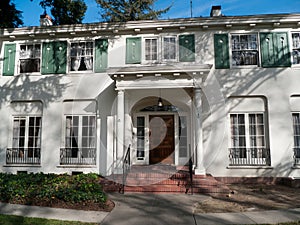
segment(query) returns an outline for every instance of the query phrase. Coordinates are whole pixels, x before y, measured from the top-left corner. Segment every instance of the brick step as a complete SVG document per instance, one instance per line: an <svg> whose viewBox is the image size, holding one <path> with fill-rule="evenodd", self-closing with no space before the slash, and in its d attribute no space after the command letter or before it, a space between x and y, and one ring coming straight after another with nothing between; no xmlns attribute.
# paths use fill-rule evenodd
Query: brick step
<svg viewBox="0 0 300 225"><path fill-rule="evenodd" d="M150 185L146 186L125 186L125 192L148 192L157 193L161 192L178 193L184 193L186 192L186 188L181 186L171 185Z"/></svg>
<svg viewBox="0 0 300 225"><path fill-rule="evenodd" d="M153 179L137 179L127 178L126 181L126 185L131 186L140 186L156 184L157 185L175 185L179 186L180 185L184 185L188 183L188 181L186 180L177 180L167 179L163 180Z"/></svg>

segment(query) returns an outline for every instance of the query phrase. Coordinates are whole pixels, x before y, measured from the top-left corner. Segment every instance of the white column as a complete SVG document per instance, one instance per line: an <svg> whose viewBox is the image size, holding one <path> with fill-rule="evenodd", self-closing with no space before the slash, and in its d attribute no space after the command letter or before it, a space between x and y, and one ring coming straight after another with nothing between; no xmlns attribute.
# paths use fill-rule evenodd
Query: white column
<svg viewBox="0 0 300 225"><path fill-rule="evenodd" d="M204 156L203 147L202 128L202 93L201 88L195 88L194 91L194 113L195 135L195 139L196 155L196 163L195 174L205 174L204 162L203 161Z"/></svg>
<svg viewBox="0 0 300 225"><path fill-rule="evenodd" d="M124 142L125 118L124 112L125 110L125 97L124 90L120 90L118 91L117 102L117 127L116 136L117 134L116 154L115 173L122 173L122 163L124 152Z"/></svg>

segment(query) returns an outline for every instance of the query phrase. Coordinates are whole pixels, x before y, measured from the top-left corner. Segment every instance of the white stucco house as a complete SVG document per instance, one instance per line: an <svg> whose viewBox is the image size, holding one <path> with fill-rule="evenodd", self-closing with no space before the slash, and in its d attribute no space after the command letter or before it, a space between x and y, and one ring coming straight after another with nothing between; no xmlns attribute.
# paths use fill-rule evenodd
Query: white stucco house
<svg viewBox="0 0 300 225"><path fill-rule="evenodd" d="M31 172L58 173L95 172L106 176L122 173L123 159L129 146L131 165L143 166L161 164L180 166L186 165L192 155L195 174L210 174L216 177L277 177L300 178L300 14L284 14L241 16L223 16L216 6L209 17L204 17L120 23L100 23L73 25L27 27L0 30L0 119L0 172L16 173L22 171Z"/></svg>

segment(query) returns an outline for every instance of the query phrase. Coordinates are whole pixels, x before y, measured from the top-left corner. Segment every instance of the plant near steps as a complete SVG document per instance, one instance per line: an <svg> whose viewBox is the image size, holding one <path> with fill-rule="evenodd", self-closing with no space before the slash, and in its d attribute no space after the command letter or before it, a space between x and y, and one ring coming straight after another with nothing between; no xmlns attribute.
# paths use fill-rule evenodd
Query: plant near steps
<svg viewBox="0 0 300 225"><path fill-rule="evenodd" d="M106 196L99 181L98 175L94 174L83 174L70 176L66 174L59 175L53 174L45 174L41 173L33 174L8 174L0 173L0 201L4 202L35 205L41 203L51 205L58 202L71 203L91 202L96 203L106 203Z"/></svg>

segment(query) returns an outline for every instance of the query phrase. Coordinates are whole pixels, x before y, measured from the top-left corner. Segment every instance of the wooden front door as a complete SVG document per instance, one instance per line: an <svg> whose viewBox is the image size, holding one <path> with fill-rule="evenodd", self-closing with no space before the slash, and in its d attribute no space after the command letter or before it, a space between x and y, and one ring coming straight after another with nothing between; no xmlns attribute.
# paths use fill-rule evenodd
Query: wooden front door
<svg viewBox="0 0 300 225"><path fill-rule="evenodd" d="M150 130L149 135L150 145L149 160L150 164L155 164L159 163L168 164L174 164L174 148L175 150L174 141L174 115L153 115L149 117L149 128Z"/></svg>

